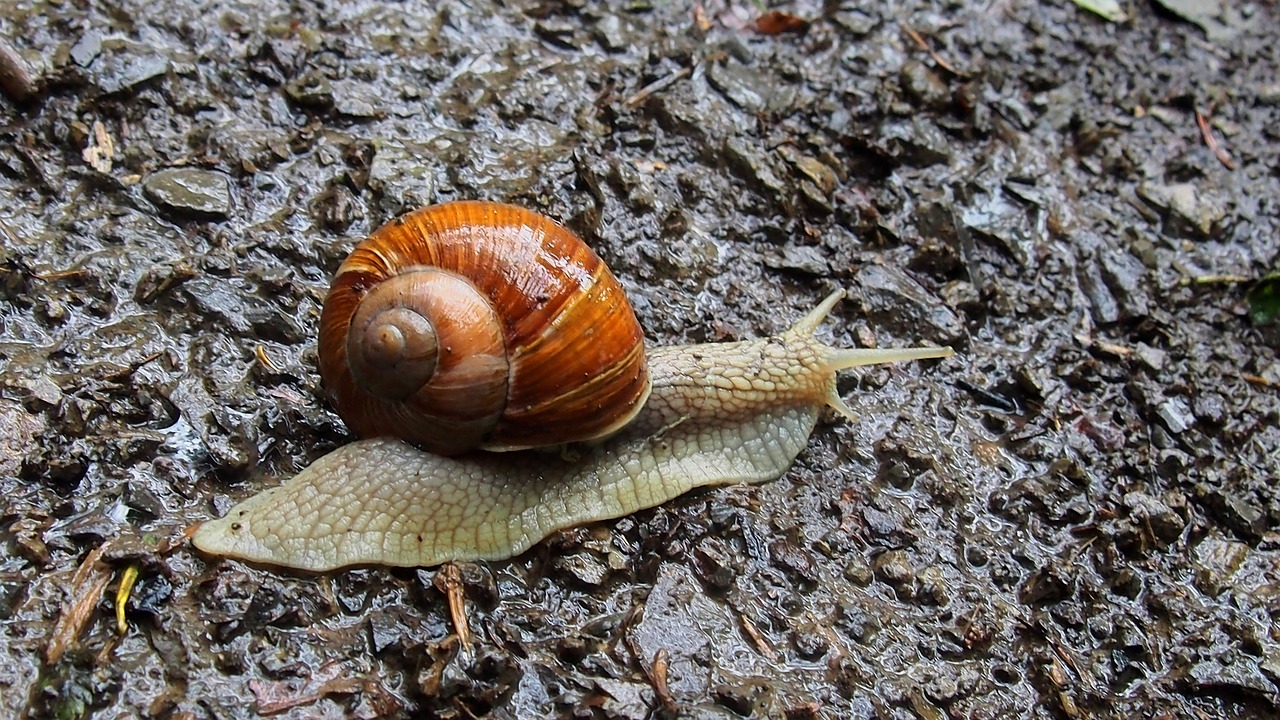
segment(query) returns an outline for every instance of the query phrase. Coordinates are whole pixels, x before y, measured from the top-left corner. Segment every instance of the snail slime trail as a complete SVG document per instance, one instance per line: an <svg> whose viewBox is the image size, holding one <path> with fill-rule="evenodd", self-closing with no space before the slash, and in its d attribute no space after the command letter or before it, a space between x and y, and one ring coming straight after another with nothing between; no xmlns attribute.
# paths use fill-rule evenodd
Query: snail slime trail
<svg viewBox="0 0 1280 720"><path fill-rule="evenodd" d="M569 231L544 217L514 206L483 202L456 202L421 209L385 225L360 244L340 267L321 314L320 371L330 400L359 439L319 459L290 480L251 498L197 529L192 542L203 552L316 572L357 564L428 566L450 561L512 558L558 529L621 516L665 502L699 486L772 480L782 475L805 446L824 405L855 419L835 389L837 372L861 365L952 356L951 348L861 349L830 347L812 334L845 293L837 290L785 333L757 340L644 349L641 330L616 280L594 252ZM543 331L568 321L611 330L606 338ZM548 277L547 267L573 267L572 277ZM526 451L537 447L569 444L574 452Z"/></svg>

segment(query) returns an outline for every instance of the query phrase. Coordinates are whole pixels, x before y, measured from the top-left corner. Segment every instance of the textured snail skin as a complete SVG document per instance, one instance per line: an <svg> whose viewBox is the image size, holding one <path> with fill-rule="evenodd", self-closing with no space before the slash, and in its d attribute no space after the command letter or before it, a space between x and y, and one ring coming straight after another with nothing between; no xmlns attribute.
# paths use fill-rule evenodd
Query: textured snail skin
<svg viewBox="0 0 1280 720"><path fill-rule="evenodd" d="M398 440L378 438L355 442L327 455L284 484L246 500L222 518L205 523L193 534L194 545L207 553L309 571L321 571L352 565L430 566L446 562L514 557L558 529L621 516L660 504L699 486L772 480L780 476L805 446L824 404L852 419L854 415L836 393L836 371L860 365L951 356L950 347L889 350L837 349L815 340L814 330L844 293L838 291L783 335L753 341L656 348L649 355L653 390L643 409L623 431L598 444L576 444L557 452L481 453L451 459L430 454Z"/></svg>

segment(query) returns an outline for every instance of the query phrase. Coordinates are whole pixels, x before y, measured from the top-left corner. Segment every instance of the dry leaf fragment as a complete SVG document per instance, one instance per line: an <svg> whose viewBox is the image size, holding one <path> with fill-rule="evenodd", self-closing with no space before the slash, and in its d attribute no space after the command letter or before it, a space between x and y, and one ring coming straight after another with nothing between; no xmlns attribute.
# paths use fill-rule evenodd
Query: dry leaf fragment
<svg viewBox="0 0 1280 720"><path fill-rule="evenodd" d="M1072 0L1076 5L1097 15L1111 22L1120 22L1126 20L1126 15L1118 0Z"/></svg>
<svg viewBox="0 0 1280 720"><path fill-rule="evenodd" d="M103 547L99 547L89 553L74 574L71 583L71 597L54 626L46 651L46 662L50 665L56 664L79 635L88 623L111 578L109 570L98 562L103 553Z"/></svg>
<svg viewBox="0 0 1280 720"><path fill-rule="evenodd" d="M111 172L114 155L114 144L102 122L95 120L93 124L93 137L88 146L83 150L82 155L84 161L97 171L105 174Z"/></svg>
<svg viewBox="0 0 1280 720"><path fill-rule="evenodd" d="M809 21L789 13L778 11L769 11L756 18L755 27L758 32L768 35L774 35L789 32L803 32L810 26Z"/></svg>

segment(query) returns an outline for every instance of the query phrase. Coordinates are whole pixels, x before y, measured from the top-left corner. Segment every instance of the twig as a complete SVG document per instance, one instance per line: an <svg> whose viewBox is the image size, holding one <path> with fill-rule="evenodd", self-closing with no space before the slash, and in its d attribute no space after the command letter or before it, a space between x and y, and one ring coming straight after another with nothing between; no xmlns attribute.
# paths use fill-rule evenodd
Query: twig
<svg viewBox="0 0 1280 720"><path fill-rule="evenodd" d="M1246 382L1263 387L1270 388L1280 387L1280 385L1264 377L1251 373L1242 373L1241 376Z"/></svg>
<svg viewBox="0 0 1280 720"><path fill-rule="evenodd" d="M776 661L778 657L777 653L751 620L745 613L739 612L739 618L744 630L756 646L757 649L763 656L772 661Z"/></svg>
<svg viewBox="0 0 1280 720"><path fill-rule="evenodd" d="M670 690L667 679L669 660L669 654L666 648L660 648L655 654L650 667L646 669L647 676L654 689L656 699L667 716L674 717L678 715L678 708Z"/></svg>
<svg viewBox="0 0 1280 720"><path fill-rule="evenodd" d="M260 344L255 347L254 353L256 358L260 365L264 367L268 371L272 373L279 373L279 368L273 362L267 353L265 347Z"/></svg>
<svg viewBox="0 0 1280 720"><path fill-rule="evenodd" d="M0 87L16 101L23 101L35 92L36 84L27 63L5 38L0 37Z"/></svg>
<svg viewBox="0 0 1280 720"><path fill-rule="evenodd" d="M468 621L465 610L465 601L462 576L459 566L454 563L450 562L444 564L436 575L435 584L438 589L445 593L448 603L451 618L462 652L469 652L471 641Z"/></svg>
<svg viewBox="0 0 1280 720"><path fill-rule="evenodd" d="M1091 349L1095 348L1102 352L1118 357L1129 357L1134 351L1130 348L1125 346L1091 337L1084 333L1075 334L1075 339L1086 349Z"/></svg>
<svg viewBox="0 0 1280 720"><path fill-rule="evenodd" d="M1244 275L1225 274L1210 274L1208 275L1202 275L1191 278L1192 282L1198 285L1219 284L1235 284L1248 282L1252 279Z"/></svg>
<svg viewBox="0 0 1280 720"><path fill-rule="evenodd" d="M72 278L77 278L88 274L89 270L82 268L42 273L33 273L32 277L39 280L51 281Z"/></svg>
<svg viewBox="0 0 1280 720"><path fill-rule="evenodd" d="M1227 151L1222 147L1212 132L1205 115L1196 107L1195 112L1196 120L1206 146L1210 149L1221 163L1227 168L1231 170L1235 170L1235 165Z"/></svg>
<svg viewBox="0 0 1280 720"><path fill-rule="evenodd" d="M70 600L54 625L45 654L46 663L52 665L58 662L88 623L111 578L111 574L103 567L98 566L98 562L102 555L104 548L100 546L89 553L78 568L72 579Z"/></svg>
<svg viewBox="0 0 1280 720"><path fill-rule="evenodd" d="M901 28L918 44L920 48L928 52L935 62L941 67L956 76L962 78L967 76L955 68L944 59L926 42L922 36L910 27L904 24Z"/></svg>
<svg viewBox="0 0 1280 720"><path fill-rule="evenodd" d="M684 67L671 74L651 83L624 100L624 106L629 108L637 106L650 96L660 91L691 74L692 69L688 67Z"/></svg>

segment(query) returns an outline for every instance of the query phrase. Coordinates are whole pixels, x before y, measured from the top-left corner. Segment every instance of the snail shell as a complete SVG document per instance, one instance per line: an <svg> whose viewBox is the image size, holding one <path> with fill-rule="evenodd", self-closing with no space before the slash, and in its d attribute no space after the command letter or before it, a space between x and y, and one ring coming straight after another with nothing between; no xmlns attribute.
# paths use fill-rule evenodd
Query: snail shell
<svg viewBox="0 0 1280 720"><path fill-rule="evenodd" d="M602 438L615 432L637 415L651 391L641 329L622 288L598 256L573 233L540 214L501 203L465 201L431 206L400 217L374 232L341 264L323 307L319 341L320 372L331 402L354 433L362 437L396 436L438 455L456 455L475 448L504 451Z"/></svg>

